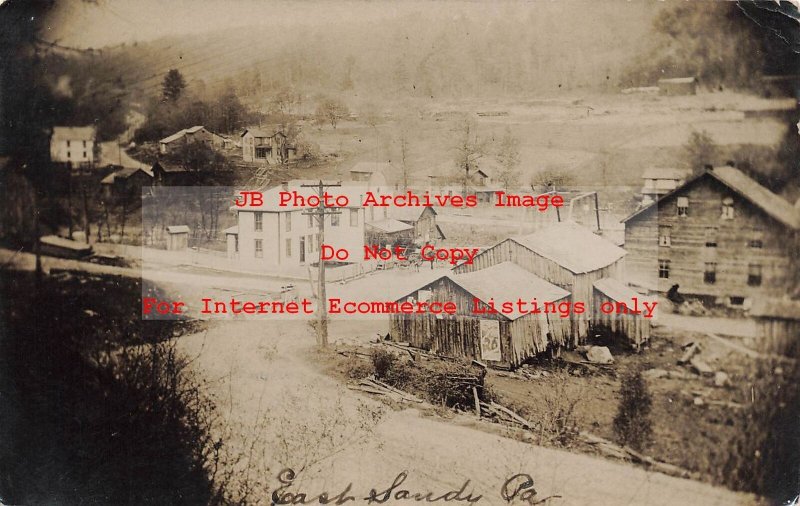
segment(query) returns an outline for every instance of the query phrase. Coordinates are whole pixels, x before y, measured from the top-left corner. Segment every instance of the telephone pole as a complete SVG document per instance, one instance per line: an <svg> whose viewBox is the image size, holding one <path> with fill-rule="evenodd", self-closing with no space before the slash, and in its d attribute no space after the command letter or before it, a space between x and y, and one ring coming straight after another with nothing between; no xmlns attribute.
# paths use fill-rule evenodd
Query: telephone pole
<svg viewBox="0 0 800 506"><path fill-rule="evenodd" d="M325 215L341 214L340 211L329 210L325 205L325 200L323 196L326 188L331 187L338 187L342 184L326 184L319 180L318 184L304 184L300 187L309 188L314 188L317 192L320 201L318 206L302 213L305 215L312 215L316 217L320 232L318 244L319 256L318 267L319 265L317 297L318 295L318 315L317 344L322 347L328 347L328 334L327 301L325 277L325 261L323 258L322 249L325 239Z"/></svg>

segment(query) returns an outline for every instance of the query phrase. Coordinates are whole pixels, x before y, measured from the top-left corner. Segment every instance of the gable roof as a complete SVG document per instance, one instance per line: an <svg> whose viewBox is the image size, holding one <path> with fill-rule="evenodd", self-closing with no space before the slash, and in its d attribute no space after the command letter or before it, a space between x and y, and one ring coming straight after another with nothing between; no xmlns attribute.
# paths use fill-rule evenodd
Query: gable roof
<svg viewBox="0 0 800 506"><path fill-rule="evenodd" d="M116 178L124 179L128 178L137 172L140 171L151 178L153 177L153 173L143 168L135 167L127 167L113 172L101 180L101 184L113 184Z"/></svg>
<svg viewBox="0 0 800 506"><path fill-rule="evenodd" d="M635 305L632 299L635 297L640 301L645 300L650 301L653 297L648 297L637 292L624 283L614 278L603 278L593 283L594 288L616 302L624 302L629 308Z"/></svg>
<svg viewBox="0 0 800 506"><path fill-rule="evenodd" d="M184 137L187 131L186 129L183 129L169 136L164 138L159 141L161 143L170 143L180 139Z"/></svg>
<svg viewBox="0 0 800 506"><path fill-rule="evenodd" d="M194 126L185 130L186 133L188 133L192 134L204 129L204 126L200 125L195 125L197 126Z"/></svg>
<svg viewBox="0 0 800 506"><path fill-rule="evenodd" d="M389 216L394 219L408 223L415 223L419 220L426 209L430 209L435 215L438 214L433 207L419 206L407 206L403 207L393 206L389 208Z"/></svg>
<svg viewBox="0 0 800 506"><path fill-rule="evenodd" d="M52 139L57 140L79 140L94 141L96 137L96 127L91 125L89 126L53 126Z"/></svg>
<svg viewBox="0 0 800 506"><path fill-rule="evenodd" d="M787 201L761 185L741 171L733 167L725 166L705 171L691 179L684 184L662 196L654 202L636 211L621 221L625 223L647 211L657 207L659 203L688 188L703 178L710 177L718 181L760 209L774 219L792 229L800 229L800 213Z"/></svg>
<svg viewBox="0 0 800 506"><path fill-rule="evenodd" d="M366 223L366 225L387 233L393 233L405 231L414 229L412 226L392 218L387 218L385 219Z"/></svg>
<svg viewBox="0 0 800 506"><path fill-rule="evenodd" d="M281 135L286 138L286 134L279 128L265 129L258 127L246 127L239 136L243 137L249 132L255 137L266 137L264 138L273 137L276 135Z"/></svg>
<svg viewBox="0 0 800 506"><path fill-rule="evenodd" d="M501 301L521 299L525 301L537 300L539 303L557 301L569 296L569 292L538 277L512 262L504 262L470 273L454 275L450 274L441 277L413 291L425 289L443 279L447 279L486 304L491 299ZM515 320L529 313L519 312L516 304L512 313L499 313L500 317L509 320ZM408 294L395 300L400 302L406 299Z"/></svg>
<svg viewBox="0 0 800 506"><path fill-rule="evenodd" d="M538 254L577 274L598 270L612 264L620 259L625 255L626 251L608 240L577 224L564 222L549 226L529 235L509 239Z"/></svg>

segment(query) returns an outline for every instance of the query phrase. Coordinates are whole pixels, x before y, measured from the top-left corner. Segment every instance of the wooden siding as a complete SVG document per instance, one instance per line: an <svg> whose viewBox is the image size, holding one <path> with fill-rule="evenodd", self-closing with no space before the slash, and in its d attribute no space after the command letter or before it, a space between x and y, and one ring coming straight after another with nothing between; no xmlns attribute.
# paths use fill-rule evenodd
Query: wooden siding
<svg viewBox="0 0 800 506"><path fill-rule="evenodd" d="M553 260L544 257L521 245L512 239L507 239L480 253L474 260L473 264L462 264L454 268L453 272L457 274L477 271L507 261L511 261L535 275L570 292L572 302L584 302L587 310L582 314L574 315L571 321L572 328L570 334L573 339L569 345L574 346L583 342L589 335L593 300L594 282L607 277L621 279L624 274L624 257L605 267L591 272L577 274L563 267Z"/></svg>
<svg viewBox="0 0 800 506"><path fill-rule="evenodd" d="M789 255L784 246L789 243L787 236L791 231L721 183L710 177L705 177L664 199L651 209L628 221L625 230L625 248L628 252L626 266L630 278L649 288L664 292L677 283L683 293L696 295L713 296L720 302L729 297L783 296L788 288ZM748 264L761 264L762 277L761 286L748 286ZM724 198L732 198L735 216L731 220L721 219ZM716 280L713 284L705 283L704 276L706 262L716 262ZM688 197L688 216L682 217L677 214L677 197ZM670 260L669 279L659 278L659 260ZM670 246L659 245L659 228L669 233ZM749 247L749 240L760 233L763 245L761 249ZM706 247L707 234L715 235L717 247Z"/></svg>
<svg viewBox="0 0 800 506"><path fill-rule="evenodd" d="M759 352L770 354L777 354L796 358L800 358L800 321L791 319L782 319L766 317L756 317L758 341L757 339Z"/></svg>
<svg viewBox="0 0 800 506"><path fill-rule="evenodd" d="M430 301L456 302L457 314L436 316L428 314L414 315L391 315L390 333L392 340L409 342L411 346L444 356L471 359L482 359L480 344L480 320L499 320L501 361L515 367L528 358L547 350L549 344L564 345L571 340L571 322L556 315L547 315L547 325L543 329L537 320L545 315L528 314L512 321L502 314L476 314L473 310L473 296L447 278L441 278L408 295L418 300L420 290L431 290ZM481 302L479 306L482 310L488 307Z"/></svg>
<svg viewBox="0 0 800 506"><path fill-rule="evenodd" d="M629 343L632 347L638 350L640 346L649 340L651 333L651 325L650 320L641 315L631 314L604 313L599 309L604 302L616 303L617 301L609 297L598 290L594 289L592 309L592 330L607 334L612 337L624 340Z"/></svg>

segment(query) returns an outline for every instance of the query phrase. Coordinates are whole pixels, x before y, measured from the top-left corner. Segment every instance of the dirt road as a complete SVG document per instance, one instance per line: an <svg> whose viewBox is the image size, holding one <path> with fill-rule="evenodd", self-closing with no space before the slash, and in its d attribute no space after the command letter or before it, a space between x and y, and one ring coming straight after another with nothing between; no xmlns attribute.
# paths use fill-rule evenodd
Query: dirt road
<svg viewBox="0 0 800 506"><path fill-rule="evenodd" d="M471 480L464 493L482 494L481 504L508 504L499 496L504 479L522 471L534 477L537 500L556 495L548 504L581 505L645 504L650 505L696 504L723 505L753 503L753 498L695 482L674 478L589 456L533 446L453 422L424 416L414 409L392 411L359 393L348 390L314 369L314 339L308 326L300 322L218 322L206 333L181 338L181 347L194 359L193 366L208 380L233 437L229 444L234 453L240 450L254 459L240 474L256 480L260 491L280 485L275 477L281 467L306 468L297 480L303 482L291 490L317 494L324 490L336 495L349 483L356 498L366 497L372 487L384 492L401 472L408 471L408 477L399 488L438 495L459 489L466 480ZM331 337L371 337L373 322L332 322ZM267 493L259 492L268 504ZM409 501L388 501L395 504Z"/></svg>

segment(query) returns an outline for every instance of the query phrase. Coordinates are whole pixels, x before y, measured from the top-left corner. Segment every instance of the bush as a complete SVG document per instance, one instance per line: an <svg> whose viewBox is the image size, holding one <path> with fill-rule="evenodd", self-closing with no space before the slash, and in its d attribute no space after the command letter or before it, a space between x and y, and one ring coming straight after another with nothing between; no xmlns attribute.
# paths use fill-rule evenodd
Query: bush
<svg viewBox="0 0 800 506"><path fill-rule="evenodd" d="M378 378L386 378L393 369L397 360L396 356L387 350L379 349L375 349L372 354L372 362L375 376Z"/></svg>
<svg viewBox="0 0 800 506"><path fill-rule="evenodd" d="M626 374L622 379L621 392L621 397L618 411L613 423L614 432L619 443L640 451L649 444L652 434L652 422L650 417L652 404L652 399L644 379L639 371Z"/></svg>

